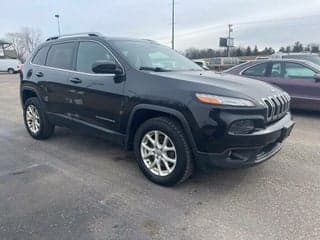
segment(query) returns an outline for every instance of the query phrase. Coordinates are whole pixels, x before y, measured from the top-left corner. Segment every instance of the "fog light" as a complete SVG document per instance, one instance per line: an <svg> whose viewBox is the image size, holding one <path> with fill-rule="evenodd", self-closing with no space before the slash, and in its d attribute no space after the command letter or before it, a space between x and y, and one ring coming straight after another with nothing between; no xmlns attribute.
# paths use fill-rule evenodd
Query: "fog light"
<svg viewBox="0 0 320 240"><path fill-rule="evenodd" d="M234 122L231 126L229 130L229 134L237 135L240 134L249 134L253 132L254 132L255 128L254 126L254 122L251 120L241 120Z"/></svg>

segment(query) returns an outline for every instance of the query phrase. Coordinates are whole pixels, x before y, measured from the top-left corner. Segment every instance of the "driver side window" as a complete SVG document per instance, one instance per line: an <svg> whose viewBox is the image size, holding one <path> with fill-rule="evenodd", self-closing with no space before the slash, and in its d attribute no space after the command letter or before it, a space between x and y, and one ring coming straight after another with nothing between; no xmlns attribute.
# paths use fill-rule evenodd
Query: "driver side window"
<svg viewBox="0 0 320 240"><path fill-rule="evenodd" d="M115 60L108 50L101 45L97 43L93 42L80 42L78 50L76 65L76 71L80 72L89 73L93 73L92 69L92 65L97 61L110 61L115 63Z"/></svg>

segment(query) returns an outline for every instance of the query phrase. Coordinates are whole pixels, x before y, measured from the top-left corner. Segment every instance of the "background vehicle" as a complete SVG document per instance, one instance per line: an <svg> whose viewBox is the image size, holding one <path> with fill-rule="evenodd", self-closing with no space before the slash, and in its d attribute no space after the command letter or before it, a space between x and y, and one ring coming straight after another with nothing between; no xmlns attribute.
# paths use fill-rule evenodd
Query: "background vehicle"
<svg viewBox="0 0 320 240"><path fill-rule="evenodd" d="M0 59L0 72L8 72L9 74L13 74L19 72L21 63L18 59Z"/></svg>
<svg viewBox="0 0 320 240"><path fill-rule="evenodd" d="M191 175L195 164L205 168L210 166L233 167L251 166L269 159L281 149L283 142L289 135L294 125L289 111L290 99L288 94L263 82L242 78L240 84L238 77L205 71L193 62L169 48L148 40L143 40L116 38L108 38L96 33L86 33L50 38L35 51L29 61L24 64L21 85L21 98L26 129L34 139L44 139L53 135L55 124L75 128L94 134L102 135L135 151L138 165L147 178L156 183L168 186L184 181ZM269 104L275 100L273 107Z"/></svg>
<svg viewBox="0 0 320 240"><path fill-rule="evenodd" d="M283 89L289 93L292 99L292 104L290 105L294 108L314 110L320 110L320 66L307 61L288 59L278 59L270 60L266 60L252 61L235 67L224 72L228 73L248 77L267 82L275 85Z"/></svg>
<svg viewBox="0 0 320 240"><path fill-rule="evenodd" d="M240 63L240 59L237 57L217 57L215 58L210 58L209 61L208 65L210 68L211 69L218 71L222 71L230 68L239 64Z"/></svg>
<svg viewBox="0 0 320 240"><path fill-rule="evenodd" d="M206 61L202 60L193 60L193 62L194 62L205 70L210 70L210 69Z"/></svg>

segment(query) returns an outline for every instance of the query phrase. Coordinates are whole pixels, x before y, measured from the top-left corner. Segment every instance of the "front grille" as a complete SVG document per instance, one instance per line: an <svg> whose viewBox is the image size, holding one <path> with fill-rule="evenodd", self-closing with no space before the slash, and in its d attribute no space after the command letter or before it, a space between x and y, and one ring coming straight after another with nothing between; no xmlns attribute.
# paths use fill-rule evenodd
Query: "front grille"
<svg viewBox="0 0 320 240"><path fill-rule="evenodd" d="M286 93L282 93L284 94L276 95L265 98L262 99L263 104L266 106L267 110L267 122L272 122L277 120L281 118L289 111L290 105L290 96Z"/></svg>

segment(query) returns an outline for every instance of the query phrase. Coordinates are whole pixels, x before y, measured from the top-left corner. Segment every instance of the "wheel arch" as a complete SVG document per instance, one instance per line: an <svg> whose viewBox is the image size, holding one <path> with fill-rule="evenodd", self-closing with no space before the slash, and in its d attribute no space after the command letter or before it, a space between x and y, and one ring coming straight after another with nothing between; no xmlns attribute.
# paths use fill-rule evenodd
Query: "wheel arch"
<svg viewBox="0 0 320 240"><path fill-rule="evenodd" d="M125 147L130 150L131 150L133 146L133 139L136 131L141 124L149 119L157 117L168 117L174 119L180 123L186 135L188 142L191 146L192 152L196 152L196 145L189 125L186 119L182 113L174 109L167 107L160 106L148 104L140 104L135 106L130 114L126 129L127 135L125 142Z"/></svg>
<svg viewBox="0 0 320 240"><path fill-rule="evenodd" d="M42 105L42 102L39 94L37 90L34 88L30 86L23 86L21 90L21 102L23 107L27 99L32 98L30 97L35 97L39 99L39 100Z"/></svg>

